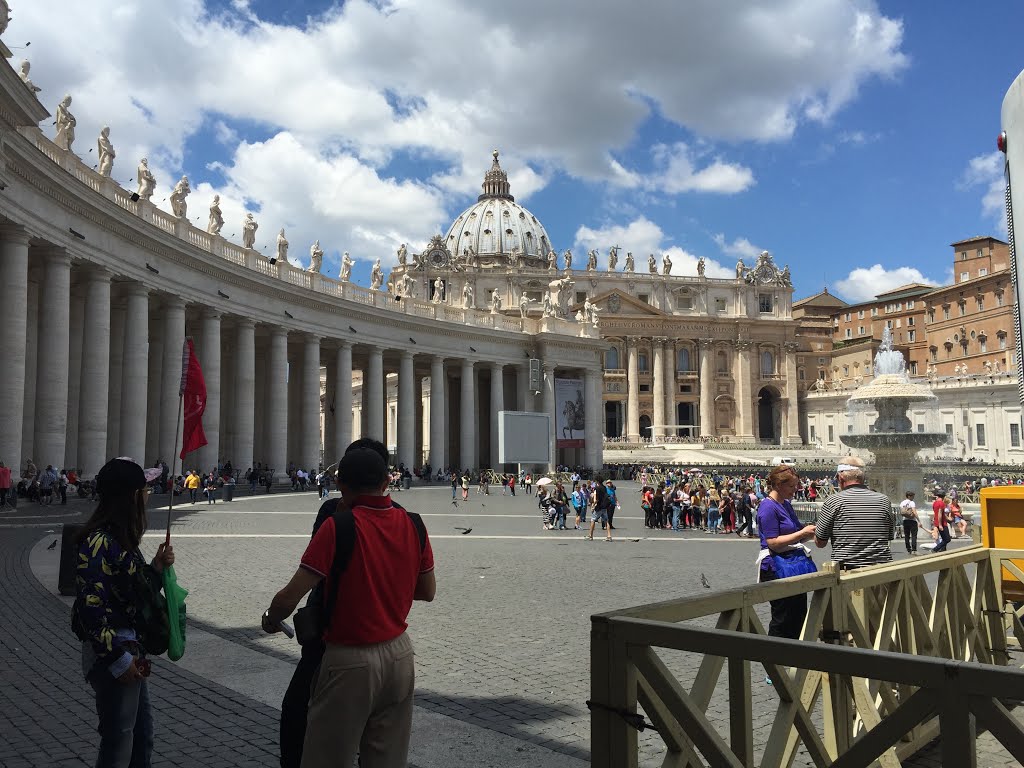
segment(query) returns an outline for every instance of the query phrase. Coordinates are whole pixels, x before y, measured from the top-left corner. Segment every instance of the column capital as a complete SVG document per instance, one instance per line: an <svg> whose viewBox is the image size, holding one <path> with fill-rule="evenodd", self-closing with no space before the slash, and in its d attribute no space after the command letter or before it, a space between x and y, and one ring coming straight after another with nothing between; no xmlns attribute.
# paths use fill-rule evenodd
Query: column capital
<svg viewBox="0 0 1024 768"><path fill-rule="evenodd" d="M321 336L314 333L308 332L303 332L298 336L308 344L314 343L319 344L323 338Z"/></svg>
<svg viewBox="0 0 1024 768"><path fill-rule="evenodd" d="M634 348L638 345L640 341L640 337L632 336L628 336L625 340L627 347Z"/></svg>
<svg viewBox="0 0 1024 768"><path fill-rule="evenodd" d="M202 316L203 320L221 319L223 315L221 311L215 308L211 307L205 307L202 312Z"/></svg>
<svg viewBox="0 0 1024 768"><path fill-rule="evenodd" d="M339 341L339 349L346 349L351 352L355 344L350 340L343 340L345 339Z"/></svg>
<svg viewBox="0 0 1024 768"><path fill-rule="evenodd" d="M411 360L414 358L415 354L412 350L406 349L402 349L400 352L400 357L402 361Z"/></svg>
<svg viewBox="0 0 1024 768"><path fill-rule="evenodd" d="M125 296L129 297L133 296L138 297L140 296L147 297L151 294L151 289L139 282L132 281L125 284L121 290ZM91 275L90 280L100 281L104 275ZM108 277L109 280L109 272Z"/></svg>
<svg viewBox="0 0 1024 768"><path fill-rule="evenodd" d="M251 318L243 316L238 316L235 320L236 327L255 328L257 322Z"/></svg>
<svg viewBox="0 0 1024 768"><path fill-rule="evenodd" d="M752 340L746 339L738 339L734 341L735 348L740 352L745 352L750 350L753 344Z"/></svg>
<svg viewBox="0 0 1024 768"><path fill-rule="evenodd" d="M714 343L716 339L710 338L699 338L698 341L699 345L702 350L710 348Z"/></svg>
<svg viewBox="0 0 1024 768"><path fill-rule="evenodd" d="M799 343L793 341L789 341L782 344L783 347L786 352L793 353L797 352L799 349Z"/></svg>
<svg viewBox="0 0 1024 768"><path fill-rule="evenodd" d="M664 336L657 336L652 338L653 344L657 347L662 347L668 342L668 338Z"/></svg>
<svg viewBox="0 0 1024 768"><path fill-rule="evenodd" d="M178 308L184 311L187 302L179 296L168 294L163 294L161 298L164 309Z"/></svg>
<svg viewBox="0 0 1024 768"><path fill-rule="evenodd" d="M70 267L71 263L71 258L66 248L59 246L50 244L33 249L37 254L43 258L47 265L52 264Z"/></svg>
<svg viewBox="0 0 1024 768"><path fill-rule="evenodd" d="M113 274L103 266L91 264L86 264L77 268L76 272L81 274L82 278L88 282L92 282L111 281Z"/></svg>
<svg viewBox="0 0 1024 768"><path fill-rule="evenodd" d="M489 364L492 371L503 371L505 364L501 362L493 361Z"/></svg>
<svg viewBox="0 0 1024 768"><path fill-rule="evenodd" d="M437 364L444 365L446 359L444 355L439 354L431 355L431 364Z"/></svg>
<svg viewBox="0 0 1024 768"><path fill-rule="evenodd" d="M22 245L28 246L31 237L28 231L24 228L15 224L5 224L0 226L0 241L16 243Z"/></svg>

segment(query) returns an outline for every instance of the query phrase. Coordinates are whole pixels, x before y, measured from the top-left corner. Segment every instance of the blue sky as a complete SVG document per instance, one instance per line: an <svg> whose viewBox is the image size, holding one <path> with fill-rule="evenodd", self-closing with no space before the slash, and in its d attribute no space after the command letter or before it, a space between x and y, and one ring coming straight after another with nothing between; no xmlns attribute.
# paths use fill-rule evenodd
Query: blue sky
<svg viewBox="0 0 1024 768"><path fill-rule="evenodd" d="M342 250L356 257L355 280L366 283L373 258L392 259L399 242L419 250L475 199L493 147L499 148L516 197L539 217L559 250L620 245L643 259L649 251L672 253L676 273L693 274L697 257L709 259L709 274L730 274L738 256L750 260L763 248L791 266L797 298L828 288L855 301L912 280L948 281L952 241L979 234L1003 235L999 159L995 147L1002 96L1024 65L1018 42L1024 11L1020 4L902 3L861 0L781 0L754 4L657 0L636 6L610 0L522 1L511 6L458 0L398 0L391 2L101 0L73 7L62 0L37 0L16 8L4 42L32 61L32 76L51 112L63 93L72 93L79 126L77 152L85 154L100 126L109 124L118 156L114 177L129 187L138 158L148 156L158 178L158 204L182 173L191 179L190 216L202 224L212 194L221 194L229 238L248 209L260 223L257 246L270 248L277 230L285 226L294 258L307 261L309 244L318 237L327 252L324 273L336 275Z"/></svg>

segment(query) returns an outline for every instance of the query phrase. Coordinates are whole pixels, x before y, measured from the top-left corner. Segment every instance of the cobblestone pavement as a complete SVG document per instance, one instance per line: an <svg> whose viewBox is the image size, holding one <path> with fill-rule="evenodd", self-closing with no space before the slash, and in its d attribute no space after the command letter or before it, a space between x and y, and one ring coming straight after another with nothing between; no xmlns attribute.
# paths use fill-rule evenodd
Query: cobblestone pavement
<svg viewBox="0 0 1024 768"><path fill-rule="evenodd" d="M415 604L409 629L417 650L417 707L568 756L589 760L589 619L593 613L707 591L701 577L716 591L752 583L757 543L732 536L647 531L629 505L617 515L616 542L586 541L578 531L543 532L533 498L475 494L453 506L449 489L434 487L402 492L397 499L424 515L437 561L438 596L432 604ZM315 494L270 495L214 505L201 504L175 509L173 530L179 578L189 590L190 624L269 658L297 659L297 645L282 636L268 637L259 630L258 617L298 564L318 503ZM4 686L0 693L0 765L83 765L72 756L90 752L94 726L91 699L68 669L76 670L77 644L67 627L66 608L27 574L26 551L43 533L37 528L16 530L0 538L0 555L5 567L4 616L31 614L16 632L0 634ZM174 721L177 733L193 731L201 737L163 749L162 765L195 765L199 756L212 765L273 765L277 711L162 661L159 686L152 686L158 717ZM752 672L756 738L766 739L779 700L756 665ZM691 684L699 658L684 654L664 655L685 685ZM1014 765L989 737L982 738L979 766ZM659 765L663 750L656 734L641 734L643 764ZM718 691L707 710L712 721L728 726L729 708L725 690ZM48 745L59 753L40 763L25 758L26 750L44 750ZM464 755L451 754L451 765L476 765L469 747ZM150 514L151 529L163 527L165 511L155 510ZM940 765L936 757L923 754L914 765ZM249 750L244 759L231 756L239 743ZM627 500L631 484L620 484L620 496ZM155 548L155 534L143 547ZM810 764L802 754L795 764Z"/></svg>

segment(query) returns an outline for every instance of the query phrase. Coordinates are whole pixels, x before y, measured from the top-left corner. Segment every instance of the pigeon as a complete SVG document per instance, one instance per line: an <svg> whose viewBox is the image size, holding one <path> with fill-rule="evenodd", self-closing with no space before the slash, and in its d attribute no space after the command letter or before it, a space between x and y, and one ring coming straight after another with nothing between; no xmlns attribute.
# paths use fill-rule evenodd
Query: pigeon
<svg viewBox="0 0 1024 768"><path fill-rule="evenodd" d="M700 576L701 583L704 588L711 589L711 586L702 572Z"/></svg>
<svg viewBox="0 0 1024 768"><path fill-rule="evenodd" d="M454 527L454 529L460 531L462 536L463 535L467 535L474 529L470 528Z"/></svg>
<svg viewBox="0 0 1024 768"><path fill-rule="evenodd" d="M56 539L47 547L47 550L52 550L56 548L57 543L58 543Z"/></svg>
<svg viewBox="0 0 1024 768"><path fill-rule="evenodd" d="M457 500L452 499L452 505L457 507L459 506Z"/></svg>

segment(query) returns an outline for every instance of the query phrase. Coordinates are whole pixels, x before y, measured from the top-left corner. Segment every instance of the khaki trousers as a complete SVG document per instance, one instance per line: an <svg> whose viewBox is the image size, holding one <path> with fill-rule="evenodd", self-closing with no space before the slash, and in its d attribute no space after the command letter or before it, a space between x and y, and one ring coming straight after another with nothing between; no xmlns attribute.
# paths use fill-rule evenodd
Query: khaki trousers
<svg viewBox="0 0 1024 768"><path fill-rule="evenodd" d="M351 768L358 752L361 768L406 768L410 740L414 684L414 660L413 647L407 633L392 640L374 645L352 646L328 644L311 694L301 768Z"/></svg>

